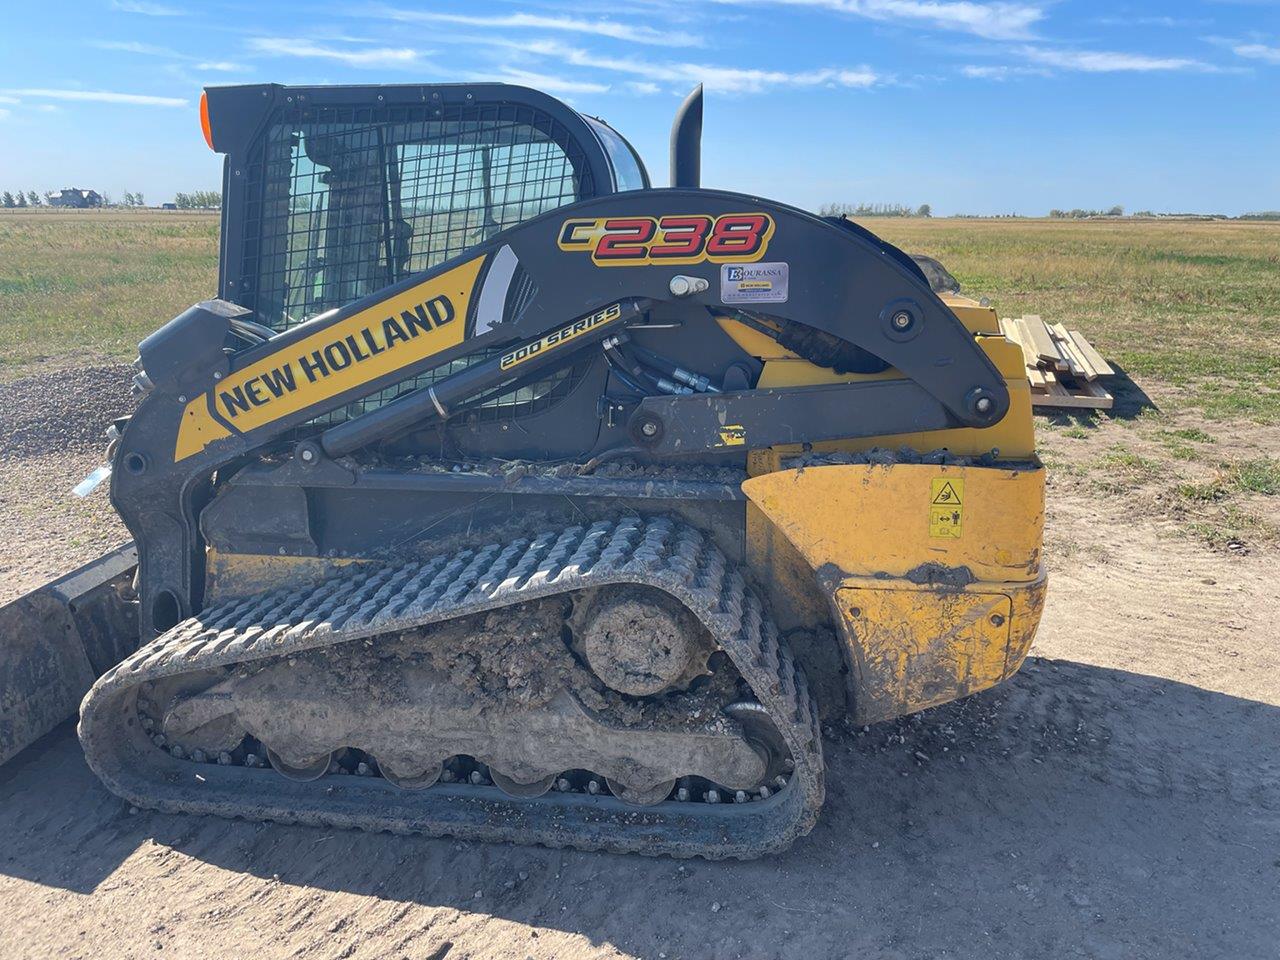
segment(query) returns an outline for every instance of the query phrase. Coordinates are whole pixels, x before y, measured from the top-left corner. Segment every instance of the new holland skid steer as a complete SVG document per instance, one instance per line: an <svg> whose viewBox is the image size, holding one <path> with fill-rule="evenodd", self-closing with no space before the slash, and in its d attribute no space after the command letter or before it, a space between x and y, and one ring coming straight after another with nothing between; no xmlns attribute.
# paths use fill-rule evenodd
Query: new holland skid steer
<svg viewBox="0 0 1280 960"><path fill-rule="evenodd" d="M914 260L859 226L760 198L699 187L700 90L685 102L672 133L672 188L653 189L639 156L616 130L541 93L508 85L210 88L201 103L205 138L225 159L218 298L194 305L140 344L137 412L116 424L110 496L137 544L137 576L101 602L137 611L138 647L99 676L81 705L79 731L89 765L112 790L140 808L678 856L750 857L781 849L813 827L825 795L820 716L876 722L961 697L1009 678L1025 657L1042 609L1043 472L1035 456L1029 393L1020 347L1003 339L994 310L952 293L935 293Z"/></svg>

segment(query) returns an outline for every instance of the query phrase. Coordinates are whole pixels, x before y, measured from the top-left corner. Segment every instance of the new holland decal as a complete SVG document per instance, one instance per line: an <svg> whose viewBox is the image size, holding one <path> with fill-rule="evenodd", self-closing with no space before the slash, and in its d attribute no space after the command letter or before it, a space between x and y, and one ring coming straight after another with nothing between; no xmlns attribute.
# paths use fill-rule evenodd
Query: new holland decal
<svg viewBox="0 0 1280 960"><path fill-rule="evenodd" d="M597 266L635 266L656 264L731 263L756 262L764 256L775 228L774 218L764 213L739 213L715 217L704 215L669 215L656 218L643 216L635 217L573 218L563 221L558 237L558 246L562 251L589 253Z"/></svg>
<svg viewBox="0 0 1280 960"><path fill-rule="evenodd" d="M352 366L369 360L388 350L394 350L401 344L408 344L423 335L428 335L458 319L452 300L442 293L395 315L384 317L380 323L363 326L356 334L339 335L323 346L303 353L294 359L272 367L237 384L229 384L216 390L219 412L234 421L242 414L267 405L309 384L315 384Z"/></svg>
<svg viewBox="0 0 1280 960"><path fill-rule="evenodd" d="M416 285L374 305L328 325L319 320L317 332L292 342L228 376L209 392L193 398L184 410L175 448L175 462L199 452L213 441L257 429L397 371L462 342L469 303L483 256Z"/></svg>
<svg viewBox="0 0 1280 960"><path fill-rule="evenodd" d="M575 321L548 334L537 340L524 344L502 357L500 361L501 369L506 370L516 366L533 357L562 345L594 328L618 319L621 315L621 304L614 304L598 312Z"/></svg>

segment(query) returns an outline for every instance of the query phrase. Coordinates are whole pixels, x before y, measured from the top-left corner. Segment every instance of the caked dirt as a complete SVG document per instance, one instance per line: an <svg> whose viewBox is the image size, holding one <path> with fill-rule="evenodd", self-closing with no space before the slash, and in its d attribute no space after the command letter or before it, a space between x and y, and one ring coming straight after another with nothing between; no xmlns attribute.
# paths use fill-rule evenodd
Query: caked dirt
<svg viewBox="0 0 1280 960"><path fill-rule="evenodd" d="M683 862L138 813L108 793L86 769L70 723L0 770L0 955L6 958L503 958L936 958L1268 958L1280 955L1280 660L1277 553L1266 543L1243 551L1209 547L1164 513L1076 479L1050 484L1047 546L1052 582L1043 626L1024 670L1002 688L897 722L827 731L827 804L816 830L783 855L748 863ZM0 545L8 597L124 538L100 492L77 504L64 491L100 460L96 436L34 441L5 441L0 488ZM1220 441L1280 452L1270 436L1243 428L1219 431ZM1065 440L1045 431L1051 448L1094 441ZM1115 427L1097 443L1123 442L1125 432ZM28 389L23 403L49 403L47 395Z"/></svg>

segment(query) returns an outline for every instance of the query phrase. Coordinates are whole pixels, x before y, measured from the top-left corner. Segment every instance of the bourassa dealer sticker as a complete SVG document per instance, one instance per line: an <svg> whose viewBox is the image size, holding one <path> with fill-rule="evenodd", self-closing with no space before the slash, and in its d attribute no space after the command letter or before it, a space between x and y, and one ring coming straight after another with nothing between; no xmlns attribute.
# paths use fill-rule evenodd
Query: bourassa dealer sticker
<svg viewBox="0 0 1280 960"><path fill-rule="evenodd" d="M782 303L788 300L789 266L788 262L764 262L753 264L725 264L721 266L721 301L726 304L739 303Z"/></svg>

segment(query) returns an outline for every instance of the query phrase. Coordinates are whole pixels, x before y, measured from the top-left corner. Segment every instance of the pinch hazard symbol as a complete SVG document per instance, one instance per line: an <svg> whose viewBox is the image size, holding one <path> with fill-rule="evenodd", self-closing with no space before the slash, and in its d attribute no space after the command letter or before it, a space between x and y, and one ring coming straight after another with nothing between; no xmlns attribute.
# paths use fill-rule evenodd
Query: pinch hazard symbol
<svg viewBox="0 0 1280 960"><path fill-rule="evenodd" d="M957 539L961 538L963 523L963 480L958 479L936 478L931 481L931 500L929 510L929 520L930 536L934 538Z"/></svg>

